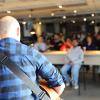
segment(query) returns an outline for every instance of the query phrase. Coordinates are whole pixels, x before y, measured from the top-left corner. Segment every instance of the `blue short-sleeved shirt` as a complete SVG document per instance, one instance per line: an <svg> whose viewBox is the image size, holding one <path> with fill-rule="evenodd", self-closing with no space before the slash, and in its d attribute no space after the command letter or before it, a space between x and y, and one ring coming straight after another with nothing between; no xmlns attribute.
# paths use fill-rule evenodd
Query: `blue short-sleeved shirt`
<svg viewBox="0 0 100 100"><path fill-rule="evenodd" d="M49 86L52 87L58 86L62 84L63 84L63 80L61 75L60 75L58 71L48 60L47 58L40 53L34 49L19 42L14 39L10 38L7 38L0 40L0 53L4 53L10 57L10 59L16 63L24 73L28 75L32 81L38 84L38 77L39 75L44 78L44 79L48 81ZM15 75L12 71L7 68L8 67L3 65L1 66L0 64L0 100L37 100L35 94L32 94L31 90L26 86L22 80Z"/></svg>

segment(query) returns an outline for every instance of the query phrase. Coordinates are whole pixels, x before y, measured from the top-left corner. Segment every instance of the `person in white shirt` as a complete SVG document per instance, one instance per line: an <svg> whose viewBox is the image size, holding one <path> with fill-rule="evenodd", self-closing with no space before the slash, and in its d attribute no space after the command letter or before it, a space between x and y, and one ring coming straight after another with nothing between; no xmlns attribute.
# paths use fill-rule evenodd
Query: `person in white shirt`
<svg viewBox="0 0 100 100"><path fill-rule="evenodd" d="M78 83L79 71L82 63L84 59L84 53L80 46L78 46L79 42L78 44L78 40L76 37L74 40L73 38L72 45L73 43L73 48L71 48L68 52L66 56L66 60L67 62L61 69L61 73L66 84L66 86L69 86L70 84L71 81L72 83L72 84L74 87L74 89L78 89L79 88ZM70 75L68 73L68 72L71 68L71 78Z"/></svg>

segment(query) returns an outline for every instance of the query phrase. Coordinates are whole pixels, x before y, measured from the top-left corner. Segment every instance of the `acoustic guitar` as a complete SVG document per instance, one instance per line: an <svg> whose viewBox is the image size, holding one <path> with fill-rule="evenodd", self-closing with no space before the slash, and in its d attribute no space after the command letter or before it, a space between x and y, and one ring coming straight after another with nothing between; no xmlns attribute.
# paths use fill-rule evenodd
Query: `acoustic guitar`
<svg viewBox="0 0 100 100"><path fill-rule="evenodd" d="M51 99L52 100L61 100L61 99L55 90L49 87L48 86L47 82L44 80L43 80L39 82L40 84L40 88L41 86L42 90L44 90Z"/></svg>

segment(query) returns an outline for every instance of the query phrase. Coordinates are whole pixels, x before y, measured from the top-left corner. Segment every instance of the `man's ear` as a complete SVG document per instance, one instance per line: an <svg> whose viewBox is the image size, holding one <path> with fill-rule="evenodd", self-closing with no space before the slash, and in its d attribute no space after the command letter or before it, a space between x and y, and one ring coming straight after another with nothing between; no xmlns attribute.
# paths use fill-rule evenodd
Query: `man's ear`
<svg viewBox="0 0 100 100"><path fill-rule="evenodd" d="M19 36L20 35L19 28L18 26L17 31L17 36Z"/></svg>

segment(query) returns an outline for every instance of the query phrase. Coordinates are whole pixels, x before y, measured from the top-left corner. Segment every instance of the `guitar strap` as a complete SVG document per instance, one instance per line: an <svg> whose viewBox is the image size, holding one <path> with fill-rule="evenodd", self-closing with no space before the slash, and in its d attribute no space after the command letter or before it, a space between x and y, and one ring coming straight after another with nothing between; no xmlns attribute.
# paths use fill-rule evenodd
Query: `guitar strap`
<svg viewBox="0 0 100 100"><path fill-rule="evenodd" d="M23 80L23 81L26 85L26 86L32 90L32 92L38 96L40 100L51 100L49 96L43 91L42 91L38 85L31 81L29 77L19 68L17 64L16 64L12 61L8 58L10 57L8 57L4 54L2 54L4 53L0 54L0 65L5 65L16 75L22 80Z"/></svg>

